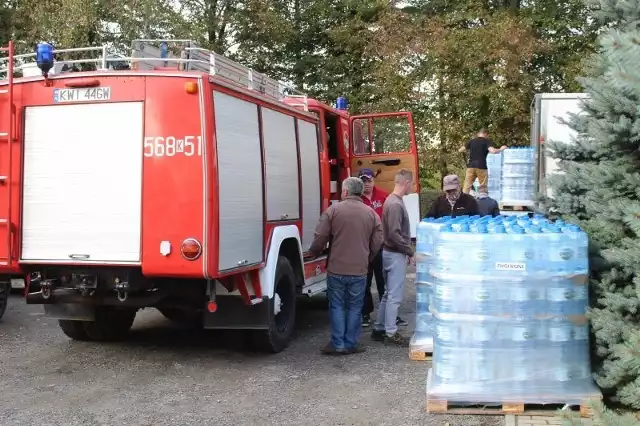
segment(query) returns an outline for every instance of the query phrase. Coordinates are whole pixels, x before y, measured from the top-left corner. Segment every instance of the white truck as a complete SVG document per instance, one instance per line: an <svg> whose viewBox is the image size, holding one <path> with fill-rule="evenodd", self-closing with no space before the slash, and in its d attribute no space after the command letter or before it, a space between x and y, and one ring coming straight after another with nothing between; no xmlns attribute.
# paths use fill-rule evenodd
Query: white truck
<svg viewBox="0 0 640 426"><path fill-rule="evenodd" d="M560 173L557 160L551 157L546 148L546 142L553 141L558 141L566 143L573 143L576 132L561 120L569 121L571 113L580 114L582 110L581 102L589 96L583 93L544 93L535 95L531 105L531 146L536 147L535 178L534 192L553 198L552 190L547 185L547 179L550 175Z"/></svg>

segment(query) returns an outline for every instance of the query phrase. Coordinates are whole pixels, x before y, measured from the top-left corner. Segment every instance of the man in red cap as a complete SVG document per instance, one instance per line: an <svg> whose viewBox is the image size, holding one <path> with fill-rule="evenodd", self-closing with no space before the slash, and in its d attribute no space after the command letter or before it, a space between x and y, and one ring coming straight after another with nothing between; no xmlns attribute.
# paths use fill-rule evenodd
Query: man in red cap
<svg viewBox="0 0 640 426"><path fill-rule="evenodd" d="M381 249L369 266L363 311L363 319L362 323L363 327L371 326L370 317L374 309L373 297L371 291L371 287L374 275L378 292L379 302L382 298L385 290L385 281L383 272L382 257L382 251ZM389 194L375 186L375 174L371 168L364 168L359 171L358 177L364 182L364 191L362 197L364 204L370 206L377 214L380 219L381 217L384 203ZM395 323L400 326L405 326L409 323L398 316Z"/></svg>

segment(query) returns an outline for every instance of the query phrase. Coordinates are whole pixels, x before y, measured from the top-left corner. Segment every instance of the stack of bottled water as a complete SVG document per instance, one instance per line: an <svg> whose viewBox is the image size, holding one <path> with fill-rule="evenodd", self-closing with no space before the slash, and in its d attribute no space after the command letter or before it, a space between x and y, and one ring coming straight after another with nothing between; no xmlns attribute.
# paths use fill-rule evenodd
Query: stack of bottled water
<svg viewBox="0 0 640 426"><path fill-rule="evenodd" d="M585 315L588 304L587 278L588 266L588 238L579 227L559 221L552 223L540 216L502 216L494 218L487 216L427 220L427 224L438 224L434 235L433 258L428 270L433 282L432 312L434 328L434 365L429 374L427 389L430 398L471 403L499 403L503 402L580 404L585 398L598 392L591 380L589 354L589 330Z"/></svg>
<svg viewBox="0 0 640 426"><path fill-rule="evenodd" d="M499 202L500 202L502 195L501 191L502 185L501 186L502 176L502 153L498 154L491 154L487 155L488 187L488 196Z"/></svg>
<svg viewBox="0 0 640 426"><path fill-rule="evenodd" d="M435 237L438 230L441 225L449 219L445 218L433 220L425 219L418 224L416 235L416 327L410 343L410 351L433 353L433 316L429 309L432 302L433 288L433 278L429 271L433 263L435 252Z"/></svg>
<svg viewBox="0 0 640 426"><path fill-rule="evenodd" d="M533 205L535 152L534 148L519 148L506 149L502 154L501 175L501 185L502 191L499 200L504 204L527 206Z"/></svg>

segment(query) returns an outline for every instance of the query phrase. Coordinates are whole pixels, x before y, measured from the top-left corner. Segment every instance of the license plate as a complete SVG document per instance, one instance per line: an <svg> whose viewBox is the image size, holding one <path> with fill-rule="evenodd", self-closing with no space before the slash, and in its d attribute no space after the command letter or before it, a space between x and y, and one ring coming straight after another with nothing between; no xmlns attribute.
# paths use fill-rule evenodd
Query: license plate
<svg viewBox="0 0 640 426"><path fill-rule="evenodd" d="M96 87L94 88L66 89L54 89L53 95L55 103L72 102L82 102L103 101L110 100L111 96L111 87Z"/></svg>

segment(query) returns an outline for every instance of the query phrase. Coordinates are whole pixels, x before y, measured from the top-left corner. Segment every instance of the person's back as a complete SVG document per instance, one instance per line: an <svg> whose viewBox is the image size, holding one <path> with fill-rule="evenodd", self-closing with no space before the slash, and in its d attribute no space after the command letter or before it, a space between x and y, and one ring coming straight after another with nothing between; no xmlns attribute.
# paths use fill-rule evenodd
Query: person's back
<svg viewBox="0 0 640 426"><path fill-rule="evenodd" d="M328 264L328 272L340 275L367 275L370 258L370 249L371 237L380 222L375 211L363 203L359 197L348 197L344 200L327 208L327 215L331 222L331 247Z"/></svg>
<svg viewBox="0 0 640 426"><path fill-rule="evenodd" d="M315 231L315 235L309 251L318 256L330 242L329 256L327 267L327 294L329 301L331 329L331 342L321 350L325 354L345 354L361 352L363 349L357 344L361 329L361 316L363 307L368 267L372 259L380 249L382 242L382 233L380 220L374 210L362 202L364 184L360 178L350 177L342 182L342 201L329 207L322 215Z"/></svg>
<svg viewBox="0 0 640 426"><path fill-rule="evenodd" d="M483 216L491 215L495 217L500 215L499 203L488 195L488 189L487 185L480 185L478 192L478 196L476 201L478 206L478 213Z"/></svg>
<svg viewBox="0 0 640 426"><path fill-rule="evenodd" d="M466 146L469 152L469 156L467 164L467 168L472 168L486 170L487 168L487 156L489 153L489 148L493 146L493 142L489 139L487 137L479 135L468 141Z"/></svg>
<svg viewBox="0 0 640 426"><path fill-rule="evenodd" d="M465 179L462 191L468 195L476 177L481 185L487 184L488 176L487 155L500 153L508 147L503 145L500 149L493 148L493 142L488 138L488 134L486 130L482 128L475 137L467 142L464 146L460 148L459 152L468 152L467 168L465 174Z"/></svg>

